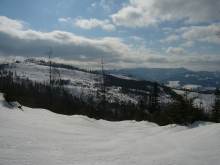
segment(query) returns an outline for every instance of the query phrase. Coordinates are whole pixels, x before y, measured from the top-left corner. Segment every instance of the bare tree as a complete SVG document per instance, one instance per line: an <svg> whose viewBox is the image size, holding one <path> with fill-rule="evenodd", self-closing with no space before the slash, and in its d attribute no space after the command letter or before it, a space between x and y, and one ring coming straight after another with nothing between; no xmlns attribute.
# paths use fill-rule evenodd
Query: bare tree
<svg viewBox="0 0 220 165"><path fill-rule="evenodd" d="M50 47L47 53L48 57L49 62L48 60L49 64L49 85L52 86L52 64L51 57L53 53L52 48Z"/></svg>
<svg viewBox="0 0 220 165"><path fill-rule="evenodd" d="M102 97L102 101L105 102L106 100L106 88L105 79L104 64L104 60L102 56L101 61L101 68L102 80L101 85Z"/></svg>
<svg viewBox="0 0 220 165"><path fill-rule="evenodd" d="M97 91L97 97L100 101L101 105L100 103L102 109L105 109L106 97L106 89L105 78L104 63L103 56L101 59L101 66L100 79L97 81L99 81L99 85Z"/></svg>
<svg viewBox="0 0 220 165"><path fill-rule="evenodd" d="M53 53L52 48L49 48L49 51L47 52L48 56L49 68L49 83L50 87L54 86L55 85L60 85L61 81L61 75L59 69L56 68L52 65L54 65L52 61L52 57Z"/></svg>

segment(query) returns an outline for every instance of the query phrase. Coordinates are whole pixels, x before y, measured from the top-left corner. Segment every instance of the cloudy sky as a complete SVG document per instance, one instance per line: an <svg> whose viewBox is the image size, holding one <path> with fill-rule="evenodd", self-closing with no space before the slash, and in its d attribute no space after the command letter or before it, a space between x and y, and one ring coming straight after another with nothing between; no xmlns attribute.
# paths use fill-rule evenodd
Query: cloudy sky
<svg viewBox="0 0 220 165"><path fill-rule="evenodd" d="M53 49L53 57L60 61L69 62L83 66L92 67L98 64L102 56L107 67L112 68L141 67L183 67L195 70L220 70L220 0L79 0L39 0L35 1L25 0L0 0L0 56L46 57L49 49Z"/></svg>

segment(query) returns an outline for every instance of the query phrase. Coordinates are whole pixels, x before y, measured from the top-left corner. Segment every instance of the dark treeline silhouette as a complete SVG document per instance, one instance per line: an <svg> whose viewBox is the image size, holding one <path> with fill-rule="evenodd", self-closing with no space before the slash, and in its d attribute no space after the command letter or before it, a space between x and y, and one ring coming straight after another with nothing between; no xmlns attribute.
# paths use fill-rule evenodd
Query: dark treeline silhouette
<svg viewBox="0 0 220 165"><path fill-rule="evenodd" d="M157 123L160 125L166 125L172 123L187 125L196 121L205 121L214 119L213 115L207 114L200 108L193 106L193 99L185 99L181 96L171 92L171 94L176 101L161 105L158 100L160 88L159 84L155 83L150 83L148 87L141 81L129 80L129 81L121 79L118 82L116 77L109 75L104 75L105 86L106 88L114 84L114 86L121 86L124 93L131 90L135 85L136 91L131 91L134 92L141 93L137 105L128 101L126 102L120 101L110 102L105 98L103 100L103 94L95 96L88 96L86 100L79 96L75 96L69 92L62 84L63 83L52 85L49 83L44 83L34 82L28 79L22 79L12 72L4 69L5 65L0 65L0 91L3 93L7 102L18 101L21 105L37 108L44 108L56 113L68 115L83 115L97 119L103 119L111 121L132 120L138 120L136 121L146 120ZM163 89L169 91L168 87ZM101 88L100 92L102 92Z"/></svg>
<svg viewBox="0 0 220 165"><path fill-rule="evenodd" d="M50 65L54 68L61 68L71 70L75 70L91 73L97 73L97 71L88 70L76 67L71 65L60 63L55 62L51 62L50 59L48 62L43 60L37 60L33 58L28 58L30 59L26 59L25 62L29 62L44 66L50 66ZM18 61L17 61L18 63L20 62Z"/></svg>
<svg viewBox="0 0 220 165"><path fill-rule="evenodd" d="M220 89L218 88L217 87L215 94L216 98L215 96L215 102L213 106L212 113L212 118L211 116L212 120L212 121L217 122L219 123L220 121Z"/></svg>

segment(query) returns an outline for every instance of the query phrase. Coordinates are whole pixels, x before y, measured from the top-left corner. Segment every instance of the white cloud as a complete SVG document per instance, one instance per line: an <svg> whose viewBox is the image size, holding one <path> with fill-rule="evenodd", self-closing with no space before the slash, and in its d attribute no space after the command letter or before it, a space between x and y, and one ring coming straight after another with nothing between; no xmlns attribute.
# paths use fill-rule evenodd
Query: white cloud
<svg viewBox="0 0 220 165"><path fill-rule="evenodd" d="M179 40L180 38L181 37L175 34L171 34L173 35L170 35L166 38L159 41L162 43L172 43Z"/></svg>
<svg viewBox="0 0 220 165"><path fill-rule="evenodd" d="M25 23L22 21L18 20L8 19L8 17L2 16L0 16L0 30L9 29L16 29L20 30L24 28L25 27Z"/></svg>
<svg viewBox="0 0 220 165"><path fill-rule="evenodd" d="M172 33L165 38L160 40L161 43L173 43L177 41L182 43L179 45L182 47L192 47L196 44L194 43L201 43L218 44L219 46L220 42L220 35L219 37L220 31L220 24L218 23L214 23L212 24L206 25L181 27L182 28L177 29Z"/></svg>
<svg viewBox="0 0 220 165"><path fill-rule="evenodd" d="M98 4L99 4L99 5L106 13L110 13L112 10L112 6L113 8L114 4L119 3L117 1L119 0L100 0Z"/></svg>
<svg viewBox="0 0 220 165"><path fill-rule="evenodd" d="M106 19L104 20L100 20L93 18L89 19L85 19L80 18L76 19L75 19L74 23L76 27L77 26L84 29L91 29L99 27L100 28L107 31L113 31L115 30L115 26L114 25L110 23L110 21Z"/></svg>
<svg viewBox="0 0 220 165"><path fill-rule="evenodd" d="M169 47L166 51L166 53L173 55L181 55L185 53L185 50L183 48L179 47Z"/></svg>
<svg viewBox="0 0 220 165"><path fill-rule="evenodd" d="M6 17L0 17L0 50L1 54L11 55L38 56L44 56L49 47L52 47L54 50L54 56L60 57L80 59L80 57L84 56L88 59L92 59L99 58L103 56L109 59L121 58L125 54L122 52L128 52L129 47L125 44L118 38L109 37L99 38L88 38L80 36L75 35L75 34L63 31L59 31L43 32L37 31L30 29L26 29L21 21L13 20Z"/></svg>
<svg viewBox="0 0 220 165"><path fill-rule="evenodd" d="M75 63L79 62L92 64L102 57L104 57L106 63L110 66L118 67L141 66L145 65L149 57L154 56L160 56L156 54L156 53L143 48L135 47L135 48L131 45L125 43L122 39L114 37L93 38L89 38L81 36L75 35L75 34L63 31L56 31L46 32L36 31L32 29L26 29L20 21L14 20L7 18L9 22L12 21L17 26L10 27L5 24L0 25L0 55L5 56L15 56L34 57L38 57L47 56L48 49L51 47L53 51L53 57L58 57L66 59L75 61ZM2 22L1 17L0 22Z"/></svg>
<svg viewBox="0 0 220 165"><path fill-rule="evenodd" d="M112 14L111 17L114 23L117 25L129 27L143 27L158 23L162 21L181 20L185 20L186 23L194 23L205 22L220 21L219 12L220 4L220 0L193 0L195 1L189 0L147 0L149 1L143 0L130 0L128 4L126 5L116 13Z"/></svg>
<svg viewBox="0 0 220 165"><path fill-rule="evenodd" d="M76 61L90 61L96 60L103 56L108 63L117 63L121 61L126 61L126 63L138 62L141 63L149 56L148 52L142 50L134 49L129 45L124 43L120 38L113 37L93 38L89 38L81 36L75 35L75 34L63 31L59 31L43 32L25 28L21 21L13 20L6 17L0 17L0 55L10 56L11 55L18 56L22 56L37 57L46 56L46 52L48 51L48 48L52 47L54 57L61 57L67 59L73 59ZM13 26L7 26L9 25L15 25ZM9 22L9 24L6 23Z"/></svg>
<svg viewBox="0 0 220 165"><path fill-rule="evenodd" d="M95 18L85 19L81 18L73 19L69 17L60 17L62 18L58 18L58 22L63 23L65 23L70 24L70 25L79 27L83 29L89 30L95 28L100 28L106 31L115 31L116 29L116 27L111 23L110 22L108 19L102 20L97 19Z"/></svg>
<svg viewBox="0 0 220 165"><path fill-rule="evenodd" d="M91 5L91 7L95 8L97 5L94 1Z"/></svg>
<svg viewBox="0 0 220 165"><path fill-rule="evenodd" d="M185 41L187 42L183 42L181 45L182 47L189 48L194 46L195 44L195 42L193 41Z"/></svg>
<svg viewBox="0 0 220 165"><path fill-rule="evenodd" d="M114 0L100 0L99 4L106 12L110 12L111 11L111 7Z"/></svg>
<svg viewBox="0 0 220 165"><path fill-rule="evenodd" d="M68 23L72 22L72 19L69 17L60 17L62 18L58 18L58 21L61 23Z"/></svg>
<svg viewBox="0 0 220 165"><path fill-rule="evenodd" d="M146 44L146 40L145 42L144 38L137 36L132 35L134 36L129 36L128 39L129 40L134 44L137 44L141 46L141 45L145 45Z"/></svg>
<svg viewBox="0 0 220 165"><path fill-rule="evenodd" d="M207 69L220 70L220 66L219 65L220 59L219 55L214 56L210 55L198 55L190 54L186 56L172 56L162 55L159 53L143 46L138 47L131 44L127 44L122 39L114 37L92 38L85 37L62 31L41 32L26 27L22 21L10 19L6 17L0 17L0 56L13 56L36 57L47 56L46 53L50 47L53 49L53 57L65 59L72 63L80 65L80 64L89 66L96 64L102 55L108 68L137 67L178 67L185 66L203 69ZM181 54L185 51L180 48L175 48L173 47L166 51L169 53ZM141 40L137 36L132 39Z"/></svg>
<svg viewBox="0 0 220 165"><path fill-rule="evenodd" d="M119 26L134 27L142 27L156 24L157 22L157 21L153 16L152 18L150 11L146 8L149 8L150 5L145 5L143 6L135 1L131 1L131 5L129 5L124 7L116 13L111 15L112 20L115 24Z"/></svg>
<svg viewBox="0 0 220 165"><path fill-rule="evenodd" d="M194 41L203 42L211 43L220 44L220 36L219 38L218 33L220 33L220 24L210 24L212 25L202 26L194 26L182 28L182 38L186 40L196 42Z"/></svg>
<svg viewBox="0 0 220 165"><path fill-rule="evenodd" d="M117 3L117 0L98 0L100 1L93 2L91 5L91 7L96 9L96 8L100 7L99 8L103 9L105 13L110 13L111 12L114 5L115 4Z"/></svg>

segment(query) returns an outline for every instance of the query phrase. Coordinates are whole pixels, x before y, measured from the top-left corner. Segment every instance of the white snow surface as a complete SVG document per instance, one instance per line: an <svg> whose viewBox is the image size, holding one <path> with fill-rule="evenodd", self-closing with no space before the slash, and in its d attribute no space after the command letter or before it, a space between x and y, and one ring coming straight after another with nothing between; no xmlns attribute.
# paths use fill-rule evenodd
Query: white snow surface
<svg viewBox="0 0 220 165"><path fill-rule="evenodd" d="M137 122L133 121L111 122L92 119L82 116L69 116L59 115L46 110L23 107L23 112L19 109L15 108L10 109L1 96L0 101L0 165L79 165L220 165L220 145L219 141L220 133L220 124L206 123L197 123L190 127L186 127L175 125L170 125L161 127L155 124L148 122Z"/></svg>
<svg viewBox="0 0 220 165"><path fill-rule="evenodd" d="M180 81L169 81L167 85L167 86L172 88L176 88L180 87Z"/></svg>
<svg viewBox="0 0 220 165"><path fill-rule="evenodd" d="M205 111L210 112L208 111L212 110L213 104L214 106L215 99L215 95L213 94L203 94L196 92L188 92L188 93L187 97L190 98L195 98L194 101L194 105L199 106L197 107L202 106L202 109L203 107ZM173 90L178 94L179 94L183 96L185 95L185 92L182 90Z"/></svg>

